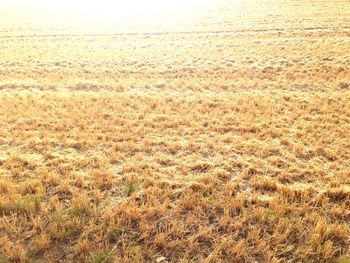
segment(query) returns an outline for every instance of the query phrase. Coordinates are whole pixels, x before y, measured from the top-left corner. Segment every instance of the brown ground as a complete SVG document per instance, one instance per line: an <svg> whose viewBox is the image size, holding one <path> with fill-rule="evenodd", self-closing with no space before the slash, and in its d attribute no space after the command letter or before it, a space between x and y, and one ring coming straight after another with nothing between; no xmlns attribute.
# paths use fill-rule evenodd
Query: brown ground
<svg viewBox="0 0 350 263"><path fill-rule="evenodd" d="M136 32L130 29L119 33L109 29L83 33L77 29L18 27L3 24L0 31L0 262L317 262L350 262L350 3L346 1L249 1L230 2L189 27L169 31L140 29Z"/></svg>

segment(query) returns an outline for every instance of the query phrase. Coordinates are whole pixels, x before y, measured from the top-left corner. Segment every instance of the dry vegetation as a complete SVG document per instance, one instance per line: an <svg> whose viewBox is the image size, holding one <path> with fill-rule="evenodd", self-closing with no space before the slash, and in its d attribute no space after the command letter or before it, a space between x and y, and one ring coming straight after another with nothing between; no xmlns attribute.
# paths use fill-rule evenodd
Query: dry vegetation
<svg viewBox="0 0 350 263"><path fill-rule="evenodd" d="M349 49L350 3L346 1L266 1L260 6L250 0L239 3L243 18L231 4L189 32L86 35L51 32L33 35L21 34L21 29L3 28L0 36L0 262L248 262L350 262L350 96Z"/></svg>

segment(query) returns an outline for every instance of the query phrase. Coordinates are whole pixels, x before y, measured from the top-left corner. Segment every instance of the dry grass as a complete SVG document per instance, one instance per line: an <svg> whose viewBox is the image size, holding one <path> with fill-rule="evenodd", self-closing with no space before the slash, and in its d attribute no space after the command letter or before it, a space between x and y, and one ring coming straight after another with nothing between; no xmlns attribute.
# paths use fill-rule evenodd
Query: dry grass
<svg viewBox="0 0 350 263"><path fill-rule="evenodd" d="M297 1L306 7L297 11L294 18L286 17L287 7L293 8L295 1L274 1L276 12L287 21L280 21L275 17L267 19L269 10L261 10L267 16L260 20L235 18L230 21L242 26L239 32L205 33L203 27L195 34L128 35L97 37L87 36L45 37L45 42L34 36L1 37L0 42L1 70L0 115L0 262L303 262L350 262L350 84L347 26L350 22L345 13L350 7L348 2L320 2L315 8L310 1ZM319 21L320 29L308 28L314 21ZM314 15L305 21L305 9ZM230 26L229 20L225 20L223 32ZM229 15L223 9L222 20ZM259 23L267 18L265 26ZM63 46L66 52L58 54ZM277 26L286 30L275 31ZM336 4L344 5L340 11ZM337 30L329 32L336 24Z"/></svg>
<svg viewBox="0 0 350 263"><path fill-rule="evenodd" d="M3 253L11 260L34 259L89 260L102 253L118 261L150 261L162 256L171 261L271 261L284 260L327 261L349 253L350 187L349 171L350 145L349 138L350 92L317 93L250 91L245 92L209 94L180 94L133 95L126 93L94 93L65 96L53 93L40 95L1 95L1 195L0 209Z"/></svg>

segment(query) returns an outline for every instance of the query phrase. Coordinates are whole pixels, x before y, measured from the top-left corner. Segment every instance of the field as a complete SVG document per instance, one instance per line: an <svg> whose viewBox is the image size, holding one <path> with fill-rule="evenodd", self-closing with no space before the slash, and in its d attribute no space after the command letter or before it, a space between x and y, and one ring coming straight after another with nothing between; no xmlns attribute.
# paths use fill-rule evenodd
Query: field
<svg viewBox="0 0 350 263"><path fill-rule="evenodd" d="M220 8L214 8L184 26L180 23L166 28L136 24L117 30L105 27L86 29L71 27L45 25L39 20L29 24L10 20L11 15L0 9L0 17L10 17L0 21L0 262L207 262L350 262L350 1L272 0L224 0Z"/></svg>

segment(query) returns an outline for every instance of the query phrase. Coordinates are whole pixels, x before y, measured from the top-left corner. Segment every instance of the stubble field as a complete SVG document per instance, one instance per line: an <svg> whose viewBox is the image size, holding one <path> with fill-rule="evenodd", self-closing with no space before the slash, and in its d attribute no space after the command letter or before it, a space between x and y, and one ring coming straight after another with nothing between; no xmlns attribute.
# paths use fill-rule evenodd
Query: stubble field
<svg viewBox="0 0 350 263"><path fill-rule="evenodd" d="M350 262L350 3L346 1L226 1L222 8L213 10L189 26L170 29L131 27L123 31L108 29L85 32L81 29L9 25L5 23L0 27L0 262L284 262Z"/></svg>

